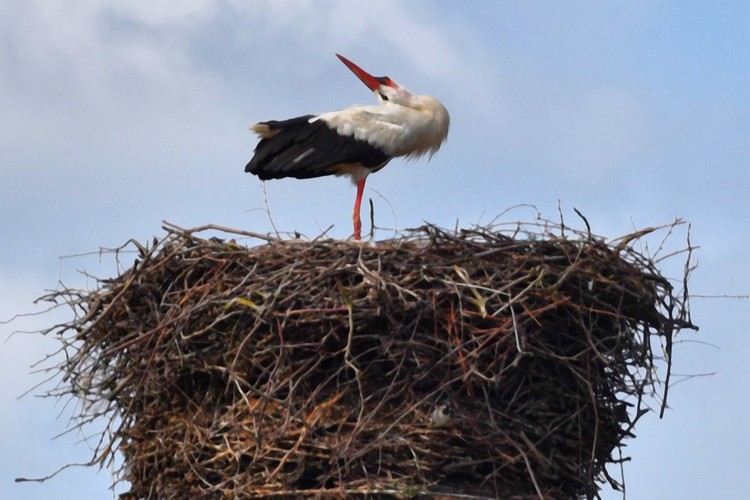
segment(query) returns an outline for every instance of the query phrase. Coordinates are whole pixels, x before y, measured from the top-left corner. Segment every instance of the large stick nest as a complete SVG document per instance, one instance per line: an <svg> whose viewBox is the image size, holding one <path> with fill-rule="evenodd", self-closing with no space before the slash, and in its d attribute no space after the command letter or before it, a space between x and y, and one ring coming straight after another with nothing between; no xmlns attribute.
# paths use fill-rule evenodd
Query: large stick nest
<svg viewBox="0 0 750 500"><path fill-rule="evenodd" d="M148 248L135 244L140 254L130 269L92 290L61 290L47 298L73 306L76 319L52 329L62 339L66 358L57 368L65 378L49 395L72 395L83 400L76 426L103 418L109 423L91 463L103 463L119 451L124 459L119 478L131 486L124 498L363 496L373 497L550 498L597 496L598 484L618 485L604 467L622 460L619 450L647 406L643 397L652 394L675 334L690 324L685 293L675 297L671 283L633 245L647 230L608 244L599 238L547 226L504 231L488 228L450 232L428 226L392 240L368 244L331 240L305 242L266 238L264 244L248 248L228 239L242 232L206 239L168 224L166 236Z"/></svg>

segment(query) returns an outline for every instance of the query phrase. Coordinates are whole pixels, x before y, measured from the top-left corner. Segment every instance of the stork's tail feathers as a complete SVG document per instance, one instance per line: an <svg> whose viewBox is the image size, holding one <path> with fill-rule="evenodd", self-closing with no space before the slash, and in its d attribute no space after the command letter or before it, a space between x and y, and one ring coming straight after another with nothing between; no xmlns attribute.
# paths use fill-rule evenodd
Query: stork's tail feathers
<svg viewBox="0 0 750 500"><path fill-rule="evenodd" d="M249 128L260 136L261 140L256 147L254 156L246 166L244 171L256 175L263 180L288 177L304 178L313 177L312 172L297 168L306 151L303 145L304 139L309 133L310 125L309 121L314 115L307 115L281 121L275 120L257 123Z"/></svg>

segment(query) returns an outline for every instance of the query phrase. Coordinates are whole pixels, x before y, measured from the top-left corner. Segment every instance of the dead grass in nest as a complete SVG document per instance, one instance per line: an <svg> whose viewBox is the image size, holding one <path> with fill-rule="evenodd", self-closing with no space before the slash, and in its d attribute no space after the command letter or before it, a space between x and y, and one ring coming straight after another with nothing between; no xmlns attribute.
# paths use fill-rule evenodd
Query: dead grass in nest
<svg viewBox="0 0 750 500"><path fill-rule="evenodd" d="M45 298L72 307L76 318L43 332L60 338L66 360L50 369L63 375L62 381L46 395L83 400L73 427L103 419L109 423L89 465L106 463L119 451L125 459L119 478L131 486L123 498L280 498L357 496L371 498L565 498L597 495L598 483L619 486L604 467L622 461L619 449L643 414L668 361L673 337L682 328L693 328L687 308L687 264L681 295L634 244L653 228L611 242L547 223L504 230L490 227L451 232L428 225L391 240L369 244L335 240L299 241L263 237L263 244L249 248L227 239L253 234L225 229L221 239L196 237L203 228L187 230L166 224L167 234L148 248L134 243L140 253L133 266L114 279L100 280L96 290L58 290Z"/></svg>

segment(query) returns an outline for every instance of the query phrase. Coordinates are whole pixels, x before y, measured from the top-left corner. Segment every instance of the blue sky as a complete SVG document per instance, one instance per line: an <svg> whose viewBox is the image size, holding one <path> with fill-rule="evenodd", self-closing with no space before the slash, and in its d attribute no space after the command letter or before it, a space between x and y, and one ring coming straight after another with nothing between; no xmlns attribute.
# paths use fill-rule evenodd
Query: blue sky
<svg viewBox="0 0 750 500"><path fill-rule="evenodd" d="M0 320L37 309L31 301L63 280L70 287L93 286L80 270L107 277L119 271L111 256L66 257L160 235L162 219L185 227L213 223L261 232L270 231L261 182L242 171L256 142L246 127L257 121L327 111L374 100L364 86L333 56L338 51L377 76L386 74L415 92L437 96L452 113L449 141L431 161L394 162L367 181L379 226L405 228L427 221L449 227L487 222L503 212L502 221L531 220L536 212L515 205L531 204L546 218L557 219L558 203L568 223L577 221L573 207L583 211L597 234L613 238L642 227L667 223L678 217L690 222L697 266L690 288L696 295L750 294L750 230L750 8L746 2L426 2L178 0L101 1L11 0L0 3L0 228ZM688 379L673 386L666 418L646 415L626 450L634 459L625 466L628 498L741 498L746 492L750 430L745 422L750 406L749 301L729 298L695 298L692 303L693 318L702 331L683 335L675 350L675 372L683 375L716 374ZM75 468L42 485L12 483L15 476L43 476L65 463L88 460L88 448L79 435L50 440L65 428L52 401L17 397L43 378L29 374L29 365L56 347L52 340L10 331L42 329L68 317L67 310L1 324L0 375L5 382L0 389L0 498L109 498L109 472ZM332 237L349 237L354 187L343 178L272 181L265 185L274 222L279 229L313 235L333 224ZM665 273L679 279L682 259L664 262ZM684 230L667 241L675 250L685 246Z"/></svg>

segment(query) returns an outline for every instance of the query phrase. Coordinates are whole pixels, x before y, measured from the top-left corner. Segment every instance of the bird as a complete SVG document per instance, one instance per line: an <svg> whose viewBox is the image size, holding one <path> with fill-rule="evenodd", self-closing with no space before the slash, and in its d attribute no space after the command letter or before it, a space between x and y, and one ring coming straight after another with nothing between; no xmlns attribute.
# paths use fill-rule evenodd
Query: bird
<svg viewBox="0 0 750 500"><path fill-rule="evenodd" d="M387 76L374 77L340 54L336 54L340 61L358 77L374 94L377 105L356 105L337 111L299 116L294 118L259 122L249 127L260 139L245 170L263 180L286 178L306 179L330 175L349 176L357 187L352 219L354 240L361 240L361 227L360 208L366 180L369 174L379 171L396 157L415 159L427 155L430 159L447 139L450 122L449 114L445 106L434 97L414 94Z"/></svg>

